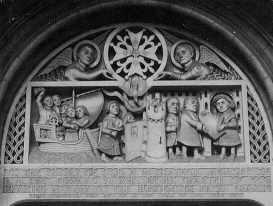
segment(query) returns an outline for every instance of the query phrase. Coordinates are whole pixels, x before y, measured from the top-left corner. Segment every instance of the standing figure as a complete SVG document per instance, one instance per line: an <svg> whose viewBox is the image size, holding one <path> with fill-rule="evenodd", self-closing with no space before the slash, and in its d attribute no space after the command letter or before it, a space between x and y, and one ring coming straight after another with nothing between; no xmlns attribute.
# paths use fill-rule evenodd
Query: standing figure
<svg viewBox="0 0 273 206"><path fill-rule="evenodd" d="M97 140L96 136L92 135L92 131L90 134L90 129L87 128L90 126L90 119L89 117L90 115L86 107L82 105L76 107L76 120L73 122L75 123L79 126L80 130L79 131L79 137L82 138L85 136L87 136L91 145L92 150L94 153L94 155L98 157L99 155L99 153L97 149L98 147L98 142L97 144L98 138Z"/></svg>
<svg viewBox="0 0 273 206"><path fill-rule="evenodd" d="M123 129L123 121L119 118L120 112L120 105L117 101L112 101L108 103L107 108L107 113L108 113L104 119L103 120L101 127L101 134L98 145L98 149L102 152L101 157L102 161L109 161L111 156L114 160L120 160L122 159L121 154L119 134Z"/></svg>
<svg viewBox="0 0 273 206"><path fill-rule="evenodd" d="M60 116L61 110L60 112L61 108L61 99L60 95L55 94L55 95L52 96L53 104L53 109L59 117L61 120L61 114Z"/></svg>
<svg viewBox="0 0 273 206"><path fill-rule="evenodd" d="M67 110L69 106L67 103L62 103L60 107L60 111L59 109L60 113L60 114L62 121L67 117Z"/></svg>
<svg viewBox="0 0 273 206"><path fill-rule="evenodd" d="M39 117L38 124L55 124L55 126L58 122L58 117L56 113L53 109L53 102L52 97L48 95L44 97L45 91L45 90L46 89L42 88L36 99L36 102L38 106L39 112Z"/></svg>
<svg viewBox="0 0 273 206"><path fill-rule="evenodd" d="M174 157L174 153L177 154L178 152L176 145L177 147L177 134L179 126L179 109L180 109L179 105L179 101L177 98L174 97L168 98L166 102L167 106L167 110L166 125L165 124L167 143L167 148L168 154L170 159Z"/></svg>
<svg viewBox="0 0 273 206"><path fill-rule="evenodd" d="M65 135L65 129L62 125L63 122L61 114L61 99L60 95L56 94L52 96L53 104L53 109L58 117L58 126L56 127L56 131L57 139L60 141L64 141Z"/></svg>
<svg viewBox="0 0 273 206"><path fill-rule="evenodd" d="M69 106L67 109L67 116L63 121L63 126L65 129L65 141L68 142L74 142L78 140L78 131L79 127L75 122L75 110L73 106Z"/></svg>
<svg viewBox="0 0 273 206"><path fill-rule="evenodd" d="M176 72L169 71L163 72L166 74L175 79L182 80L200 79L204 79L210 74L210 70L207 65L201 63L195 60L195 57L196 53L194 48L190 43L186 42L181 42L175 47L174 54L174 59L178 65L180 65L182 71Z"/></svg>
<svg viewBox="0 0 273 206"><path fill-rule="evenodd" d="M73 63L65 69L65 77L69 80L91 80L95 78L101 74L106 74L106 70L87 71L89 70L89 69L94 67L98 64L100 57L99 49L97 47L93 42L86 40L83 41L78 43L75 47L73 53L74 58L75 62Z"/></svg>
<svg viewBox="0 0 273 206"><path fill-rule="evenodd" d="M75 123L81 128L82 128L86 129L88 126L90 122L89 119L89 112L88 112L86 107L82 105L78 106L77 106L75 111L76 113L76 120L73 122Z"/></svg>
<svg viewBox="0 0 273 206"><path fill-rule="evenodd" d="M212 105L216 108L217 114L217 130L220 134L219 138L216 143L218 145L221 147L221 154L220 156L223 160L226 156L226 149L230 147L230 159L234 160L236 156L236 147L240 145L241 144L240 137L238 131L239 128L236 116L234 111L235 109L235 104L231 96L225 93L220 93L215 95L212 99Z"/></svg>
<svg viewBox="0 0 273 206"><path fill-rule="evenodd" d="M189 149L189 147L193 147L194 151L194 158L204 159L202 158L204 158L199 152L199 148L200 150L203 146L203 141L200 132L205 132L206 130L205 126L201 123L198 116L199 108L199 102L197 98L195 97L186 97L184 101L184 109L181 115L181 120L180 133L178 137L178 141L183 144L182 148L183 156L187 157L187 149Z"/></svg>

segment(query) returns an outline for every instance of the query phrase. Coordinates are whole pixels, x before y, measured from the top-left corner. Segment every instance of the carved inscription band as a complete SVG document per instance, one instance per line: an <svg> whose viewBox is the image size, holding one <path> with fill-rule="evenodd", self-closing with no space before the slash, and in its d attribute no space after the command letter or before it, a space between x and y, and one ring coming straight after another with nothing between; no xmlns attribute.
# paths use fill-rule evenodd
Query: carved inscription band
<svg viewBox="0 0 273 206"><path fill-rule="evenodd" d="M27 193L32 194L31 197L39 198L52 197L62 197L75 198L79 197L92 198L110 198L117 197L121 198L132 197L138 197L149 198L156 197L160 198L173 197L179 197L181 198L189 196L195 197L212 195L214 198L216 193L220 196L233 195L241 196L246 192L271 192L272 188L271 181L271 169L262 167L210 168L124 168L120 167L106 168L99 167L87 168L50 168L45 167L41 168L26 168L22 169L16 168L4 169L4 176L3 193Z"/></svg>

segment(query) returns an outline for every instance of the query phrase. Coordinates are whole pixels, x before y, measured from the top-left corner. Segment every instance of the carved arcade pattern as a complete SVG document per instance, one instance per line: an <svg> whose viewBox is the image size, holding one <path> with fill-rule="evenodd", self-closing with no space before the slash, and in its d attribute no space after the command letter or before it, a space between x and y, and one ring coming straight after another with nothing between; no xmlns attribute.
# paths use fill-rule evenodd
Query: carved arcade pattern
<svg viewBox="0 0 273 206"><path fill-rule="evenodd" d="M251 162L256 163L266 163L270 162L270 149L268 139L268 135L266 130L264 121L257 103L250 91L248 91L247 101L248 103L248 114L249 130L250 150L250 154Z"/></svg>
<svg viewBox="0 0 273 206"><path fill-rule="evenodd" d="M23 163L24 141L25 127L26 97L26 93L24 92L22 96L18 101L14 109L10 122L8 129L6 140L4 159L4 163L7 164L21 164Z"/></svg>

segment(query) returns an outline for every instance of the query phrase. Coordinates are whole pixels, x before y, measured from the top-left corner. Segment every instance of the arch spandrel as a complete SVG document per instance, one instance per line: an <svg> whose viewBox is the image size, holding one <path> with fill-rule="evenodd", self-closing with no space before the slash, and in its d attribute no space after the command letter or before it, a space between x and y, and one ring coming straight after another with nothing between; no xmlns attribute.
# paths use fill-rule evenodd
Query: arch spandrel
<svg viewBox="0 0 273 206"><path fill-rule="evenodd" d="M271 157L272 137L268 118L261 100L253 86L241 68L237 66L229 56L218 48L186 31L155 24L135 23L126 23L88 31L65 42L57 47L38 64L15 98L8 116L3 136L1 159L4 168L3 173L6 178L3 193L27 193L32 199L65 198L107 199L140 198L195 198L215 198L218 193L221 197L234 198L246 198L252 192L271 192ZM33 181L34 176L41 182L28 189L27 184L14 180L19 176ZM44 180L49 187L41 187ZM79 182L73 183L77 177Z"/></svg>

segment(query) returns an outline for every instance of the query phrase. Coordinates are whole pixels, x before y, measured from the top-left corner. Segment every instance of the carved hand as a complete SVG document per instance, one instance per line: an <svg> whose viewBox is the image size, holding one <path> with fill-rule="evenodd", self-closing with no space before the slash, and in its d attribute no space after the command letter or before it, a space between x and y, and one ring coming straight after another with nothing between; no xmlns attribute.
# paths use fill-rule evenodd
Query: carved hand
<svg viewBox="0 0 273 206"><path fill-rule="evenodd" d="M217 131L220 132L224 130L225 128L225 124L222 124L217 126Z"/></svg>
<svg viewBox="0 0 273 206"><path fill-rule="evenodd" d="M34 94L36 95L40 93L40 95L43 95L45 93L46 89L44 88L34 88Z"/></svg>
<svg viewBox="0 0 273 206"><path fill-rule="evenodd" d="M202 125L202 130L204 133L208 133L208 129L203 123Z"/></svg>
<svg viewBox="0 0 273 206"><path fill-rule="evenodd" d="M169 71L165 71L161 73L164 75L172 76L173 73Z"/></svg>
<svg viewBox="0 0 273 206"><path fill-rule="evenodd" d="M79 129L78 125L74 124L73 125L72 123L71 128L74 129L78 130Z"/></svg>
<svg viewBox="0 0 273 206"><path fill-rule="evenodd" d="M116 137L117 135L117 131L112 131L111 134L112 136Z"/></svg>
<svg viewBox="0 0 273 206"><path fill-rule="evenodd" d="M102 75L106 77L107 78L113 79L112 74L111 72L105 69L102 69L101 71Z"/></svg>

